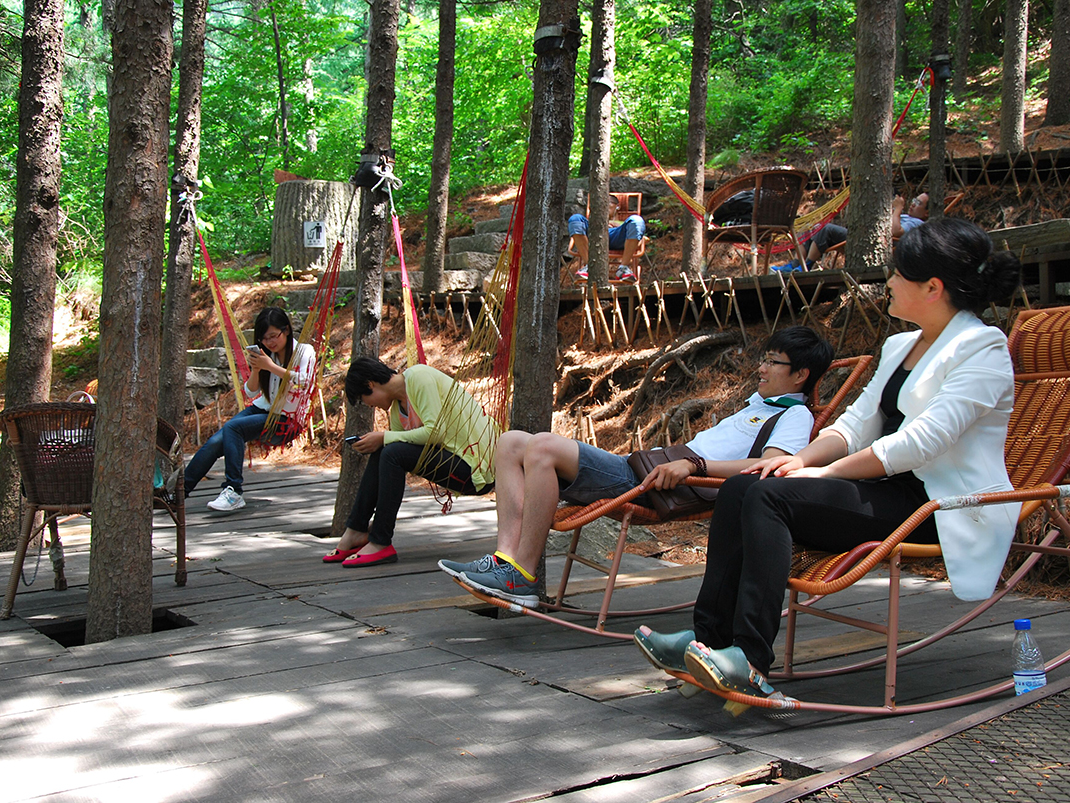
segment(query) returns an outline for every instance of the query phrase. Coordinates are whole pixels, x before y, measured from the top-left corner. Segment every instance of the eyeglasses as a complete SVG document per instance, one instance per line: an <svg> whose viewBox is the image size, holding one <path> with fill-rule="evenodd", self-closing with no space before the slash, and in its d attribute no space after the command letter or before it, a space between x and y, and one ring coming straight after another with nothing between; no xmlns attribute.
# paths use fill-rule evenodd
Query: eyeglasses
<svg viewBox="0 0 1070 803"><path fill-rule="evenodd" d="M277 340L285 335L285 332L281 330L276 330L273 332L266 332L261 339L265 342L272 341L272 342Z"/></svg>
<svg viewBox="0 0 1070 803"><path fill-rule="evenodd" d="M789 366L792 364L790 362L777 360L769 357L765 357L759 361L759 366L764 365L768 367L771 367L775 365L780 365Z"/></svg>

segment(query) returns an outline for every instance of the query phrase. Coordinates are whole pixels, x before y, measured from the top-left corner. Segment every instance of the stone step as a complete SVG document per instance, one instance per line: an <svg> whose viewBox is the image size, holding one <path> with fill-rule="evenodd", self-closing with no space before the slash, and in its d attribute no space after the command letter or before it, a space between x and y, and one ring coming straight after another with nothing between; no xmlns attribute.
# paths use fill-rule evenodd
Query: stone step
<svg viewBox="0 0 1070 803"><path fill-rule="evenodd" d="M491 275L497 263L498 253L492 254L466 251L458 253L449 253L445 259L445 268L447 272L456 271L477 271L484 275Z"/></svg>
<svg viewBox="0 0 1070 803"><path fill-rule="evenodd" d="M500 218L479 221L475 223L475 234L480 234L496 232L507 232L509 227L510 220L510 216L498 217Z"/></svg>
<svg viewBox="0 0 1070 803"><path fill-rule="evenodd" d="M455 237L450 239L448 243L448 254L454 254L464 252L478 252L497 255L504 245L506 237L504 233L491 232L463 237Z"/></svg>
<svg viewBox="0 0 1070 803"><path fill-rule="evenodd" d="M451 270L444 270L443 276L445 288L443 292L467 292L482 289L484 273L479 270ZM401 293L401 285L400 272L394 271L384 272L384 292ZM418 293L422 293L423 281L423 271L413 271L409 273L411 287Z"/></svg>

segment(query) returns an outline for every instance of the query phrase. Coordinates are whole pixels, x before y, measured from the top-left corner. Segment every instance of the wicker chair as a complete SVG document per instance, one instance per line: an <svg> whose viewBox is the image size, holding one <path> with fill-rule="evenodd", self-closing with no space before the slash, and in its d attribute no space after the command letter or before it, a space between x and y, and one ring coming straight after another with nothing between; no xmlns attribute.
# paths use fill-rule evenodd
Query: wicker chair
<svg viewBox="0 0 1070 803"><path fill-rule="evenodd" d="M722 185L706 201L706 218L711 221L707 226L705 252L707 263L710 258L710 248L717 242L749 245L751 274L758 275L758 251L763 250L761 274L767 273L773 246L777 240L788 238L801 264L805 264L804 252L795 235L794 222L808 176L802 171L790 169L773 169L744 174ZM712 214L727 200L738 193L749 189L754 189L754 203L749 224L718 226L712 223Z"/></svg>
<svg viewBox="0 0 1070 803"><path fill-rule="evenodd" d="M58 517L73 514L89 515L91 511L95 444L94 427L96 408L92 403L37 403L0 412L0 423L5 428L21 473L23 494L27 505L0 619L10 618L29 542L47 526L51 535L49 553L55 575L54 589L66 590L63 550L58 530ZM185 518L181 442L174 428L164 420L157 420L155 476L153 508L166 510L176 525L176 585L185 585ZM34 523L38 510L45 513L44 521L35 528Z"/></svg>
<svg viewBox="0 0 1070 803"><path fill-rule="evenodd" d="M500 599L486 595L456 580L467 591L482 600L491 604L595 635L620 639L632 639L632 632L618 633L605 629L609 617L651 615L691 607L692 602L645 610L611 611L610 606L630 524L649 526L666 523L653 509L633 502L643 491L638 486L616 498L597 501L585 506L569 505L558 509L552 527L556 531L573 533L555 600L541 605L546 611L583 615L595 618L595 627L590 627L565 620L537 610L521 607ZM819 403L819 382L812 391L809 405L815 416L811 439L828 423L866 372L873 358L868 355L834 360L825 376L829 378L847 372L846 376L826 403ZM622 523L611 564L607 566L579 555L578 546L583 527L604 515ZM579 608L565 601L572 567L576 561L606 575L606 584L599 610ZM704 487L719 487L723 479L691 477L684 481L688 485ZM702 520L711 517L711 507L703 513L675 520Z"/></svg>

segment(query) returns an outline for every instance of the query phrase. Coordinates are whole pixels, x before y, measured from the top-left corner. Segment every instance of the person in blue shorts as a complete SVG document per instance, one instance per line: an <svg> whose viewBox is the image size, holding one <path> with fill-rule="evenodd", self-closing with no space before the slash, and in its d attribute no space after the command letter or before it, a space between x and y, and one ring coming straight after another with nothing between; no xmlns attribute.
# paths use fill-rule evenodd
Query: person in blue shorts
<svg viewBox="0 0 1070 803"><path fill-rule="evenodd" d="M609 251L622 251L621 263L610 271L610 278L616 281L633 282L638 280L631 266L637 249L646 231L646 222L640 215L634 214L629 216L619 225L609 227ZM569 250L577 255L580 265L576 273L577 279L586 280L589 249L589 222L587 217L578 213L571 216L568 221L568 232L570 236ZM609 199L609 218L611 222L616 219L619 202L617 195L610 194Z"/></svg>
<svg viewBox="0 0 1070 803"><path fill-rule="evenodd" d="M628 456L609 453L584 443L548 432L533 434L514 430L502 434L495 453L498 532L496 552L469 563L441 560L438 567L470 587L529 608L538 606L536 572L560 498L579 505L619 496L639 485L660 490L672 489L690 475L729 478L758 461L749 457L767 420L781 413L759 452L762 458L793 455L808 444L814 418L805 403L808 394L832 362L833 348L809 327L793 326L776 333L766 342L764 356L757 365L758 387L743 409L704 431L687 444L697 457L660 464L644 478L636 475L628 463Z"/></svg>

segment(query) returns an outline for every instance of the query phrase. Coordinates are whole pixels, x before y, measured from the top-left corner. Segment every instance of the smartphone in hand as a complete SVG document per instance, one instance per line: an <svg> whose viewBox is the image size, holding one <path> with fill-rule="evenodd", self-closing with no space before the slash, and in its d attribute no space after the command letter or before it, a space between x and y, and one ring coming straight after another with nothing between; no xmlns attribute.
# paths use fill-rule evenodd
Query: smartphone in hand
<svg viewBox="0 0 1070 803"><path fill-rule="evenodd" d="M351 435L353 436L348 436L344 438L344 443L354 443L360 440L364 435Z"/></svg>
<svg viewBox="0 0 1070 803"><path fill-rule="evenodd" d="M250 345L246 347L247 351L253 354L262 354L262 351L259 346L254 344L255 345Z"/></svg>

